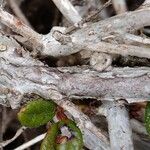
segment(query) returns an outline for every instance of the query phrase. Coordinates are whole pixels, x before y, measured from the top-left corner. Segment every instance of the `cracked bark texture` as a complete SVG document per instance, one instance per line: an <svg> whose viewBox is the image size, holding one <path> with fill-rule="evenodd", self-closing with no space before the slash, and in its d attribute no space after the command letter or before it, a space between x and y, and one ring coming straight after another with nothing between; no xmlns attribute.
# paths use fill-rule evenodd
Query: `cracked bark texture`
<svg viewBox="0 0 150 150"><path fill-rule="evenodd" d="M0 78L1 88L9 89L7 95L15 93L17 90L17 97L20 98L20 96L29 93L34 93L42 96L46 98L62 99L62 95L69 97L91 97L98 98L102 100L107 100L122 99L126 99L129 103L145 101L149 100L150 90L150 82L149 78L150 73L150 69L145 67L137 68L115 68L108 72L99 72L92 70L92 68L87 67L57 68L50 68L39 61L30 57L28 53L19 46L15 41L4 36L1 36L5 42L1 41L1 45L7 45L7 51L1 51L0 60L0 71L1 75ZM15 107L20 103L20 100L15 99L9 101L12 106ZM7 102L6 98L1 99L1 104L3 101ZM1 90L1 94L5 91ZM14 43L16 45L14 48Z"/></svg>
<svg viewBox="0 0 150 150"><path fill-rule="evenodd" d="M98 129L90 122L89 118L77 109L68 99L71 98L95 98L104 101L116 101L120 99L124 99L129 103L149 101L150 91L150 69L146 67L132 68L127 67L123 68L112 68L111 70L102 72L96 71L91 67L87 66L78 67L54 68L49 67L38 60L31 57L29 52L24 49L12 38L0 35L0 103L3 105L10 106L14 109L19 107L22 102L24 95L33 93L47 99L51 99L70 113L74 118L83 132L84 132L85 145L93 150L98 148L93 146L98 145L100 149L110 150L110 145L107 138L109 136L99 129ZM38 53L42 56L53 56L55 57L69 55L78 52L82 50L102 52L110 54L118 54L127 56L128 55L140 57L150 58L149 47L140 47L133 44L135 42L136 36L131 37L134 40L129 43L133 45L125 45L126 39L129 39L130 34L141 28L150 24L149 20L150 18L149 14L150 10L148 7L137 11L125 13L108 19L87 25L84 27L76 29L71 33L66 35L64 33L66 28L54 27L48 35L42 35L38 34L8 13L0 9L0 21L11 29L25 38L27 43L31 46L36 54ZM115 135L115 132L119 132L116 127L112 132L110 123L113 118L115 112L121 112L120 108L110 107L108 118L109 122L109 129L110 135ZM124 120L129 118L124 107L122 114ZM118 41L118 37L123 36L127 31L126 37ZM131 132L129 126L126 127L130 137ZM140 43L143 39L140 38L136 41ZM149 40L144 41L149 45ZM118 114L116 121L120 117ZM128 143L132 142L131 138ZM111 146L114 146L111 141ZM113 136L111 140L113 141ZM125 142L124 140L120 142Z"/></svg>
<svg viewBox="0 0 150 150"><path fill-rule="evenodd" d="M0 103L4 105L9 106L9 105L13 108L19 107L23 97L26 94L34 93L48 99L54 99L52 100L65 109L67 109L70 114L72 114L81 129L84 133L85 145L89 147L93 148L95 141L99 145L100 149L109 149L109 144L105 134L103 134L101 130L97 129L91 122L88 117L78 110L72 103L68 102L64 99L66 95L62 93L57 86L61 84L61 79L63 81L62 72L57 69L50 68L39 61L29 56L29 53L22 48L20 46L16 41L11 38L5 37L7 36L0 36L1 42L1 49L0 53L1 53L0 59L1 65L0 70L0 87L1 85L0 92Z"/></svg>
<svg viewBox="0 0 150 150"><path fill-rule="evenodd" d="M44 56L53 56L55 57L69 55L80 51L85 49L86 50L103 52L108 53L112 53L124 55L134 55L134 56L150 58L149 49L143 48L142 47L142 51L144 51L144 53L140 53L140 51L139 47L130 45L128 46L121 43L117 45L113 43L104 42L103 39L105 39L111 36L113 36L114 33L119 32L123 33L127 32L129 33L133 33L144 26L146 26L150 25L149 20L150 18L148 14L149 14L150 10L149 8L144 8L146 9L143 9L118 15L114 17L109 18L105 20L90 24L87 26L80 29L76 30L68 36L70 40L66 43L59 43L61 42L56 40L53 36L54 31L57 31L62 32L62 39L65 28L60 28L62 27L56 28L56 27L52 29L50 33L46 35L41 35L37 33L28 27L8 13L0 9L0 21L4 24L9 27L14 31L26 38L26 42L32 46L33 50L39 53ZM128 54L126 51L130 52L129 49L133 50ZM92 47L97 44L98 44L98 48L96 45L93 49ZM78 38L82 37L80 40ZM136 54L136 50L137 48L137 52Z"/></svg>
<svg viewBox="0 0 150 150"><path fill-rule="evenodd" d="M124 104L119 103L115 102L109 102L103 105L108 105L107 108L107 115L106 115L108 122L109 132L110 138L111 150L122 150L120 149L127 150L134 150L132 134L131 126L130 124L128 112Z"/></svg>
<svg viewBox="0 0 150 150"><path fill-rule="evenodd" d="M21 94L34 93L45 97L46 98L50 98L61 99L57 93L60 93L66 96L71 97L90 97L99 98L103 100L124 99L125 99L130 103L135 102L148 101L150 93L150 82L149 78L150 70L149 68L140 68L136 69L126 68L120 69L122 68L116 68L109 72L99 73L95 71L91 71L90 69L84 69L76 68L72 72L68 71L68 73L65 68L56 69L52 68L49 68L45 66L42 67L37 65L33 66L18 66L10 64L1 58L0 61L1 75L0 79L1 83L1 87L5 87L11 91L17 91ZM15 99L10 101L11 105L15 107L18 105L16 103L20 103L20 100L18 101ZM3 93L3 89L1 92ZM8 95L10 94L8 91Z"/></svg>

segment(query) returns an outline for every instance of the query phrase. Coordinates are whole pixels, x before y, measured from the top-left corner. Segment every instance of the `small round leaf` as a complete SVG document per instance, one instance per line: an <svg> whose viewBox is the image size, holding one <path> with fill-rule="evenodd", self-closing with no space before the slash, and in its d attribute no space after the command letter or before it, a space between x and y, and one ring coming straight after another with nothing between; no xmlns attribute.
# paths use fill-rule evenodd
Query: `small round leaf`
<svg viewBox="0 0 150 150"><path fill-rule="evenodd" d="M18 114L18 118L22 125L28 127L38 127L45 124L53 118L55 114L56 109L56 105L53 101L41 99L36 99L38 100L34 100L27 103L26 106L21 109Z"/></svg>

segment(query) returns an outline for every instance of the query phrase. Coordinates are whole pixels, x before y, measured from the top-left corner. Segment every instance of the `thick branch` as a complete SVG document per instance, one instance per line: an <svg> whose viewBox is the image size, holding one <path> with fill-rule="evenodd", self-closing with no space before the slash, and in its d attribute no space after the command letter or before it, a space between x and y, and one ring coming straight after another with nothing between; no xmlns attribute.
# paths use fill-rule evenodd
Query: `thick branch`
<svg viewBox="0 0 150 150"><path fill-rule="evenodd" d="M131 127L130 125L128 113L124 105L116 102L110 102L106 105L108 105L107 114L108 125L110 138L111 148L111 150L133 150L133 143Z"/></svg>
<svg viewBox="0 0 150 150"><path fill-rule="evenodd" d="M65 68L57 69L45 67L35 67L37 66L31 67L17 67L13 65L6 63L2 58L0 61L0 66L1 70L0 71L1 75L0 78L1 84L1 88L5 87L11 90L17 90L21 93L35 93L48 98L57 99L63 98L55 95L56 91L60 92L69 97L95 97L100 98L104 100L122 99L122 98L126 99L130 103L135 102L139 102L149 100L150 88L150 82L149 78L150 70L149 68L121 68L123 69L116 68L109 72L101 73L87 69L74 68L76 69L72 72ZM15 101L11 100L11 103L16 105Z"/></svg>
<svg viewBox="0 0 150 150"><path fill-rule="evenodd" d="M45 66L40 62L32 58L22 49L18 46L14 47L10 44L12 41L5 37L3 40L2 44L8 48L4 51L1 51L0 60L0 82L1 88L0 93L6 95L3 100L7 102L7 98L10 98L10 102L12 106L16 107L20 102L19 98L21 98L20 96L27 93L34 93L48 98L57 99L57 100L62 99L61 95L55 93L61 93L66 96L71 97L94 97L104 100L124 99L126 99L129 103L145 101L149 100L150 88L150 69L145 67L141 68L114 68L112 71L100 73L101 72L94 71L88 68L81 67L67 68L50 68ZM18 94L14 96L14 101L11 96L15 94L12 93L17 90ZM8 40L7 42L3 42L6 40ZM1 103L3 102L1 99Z"/></svg>

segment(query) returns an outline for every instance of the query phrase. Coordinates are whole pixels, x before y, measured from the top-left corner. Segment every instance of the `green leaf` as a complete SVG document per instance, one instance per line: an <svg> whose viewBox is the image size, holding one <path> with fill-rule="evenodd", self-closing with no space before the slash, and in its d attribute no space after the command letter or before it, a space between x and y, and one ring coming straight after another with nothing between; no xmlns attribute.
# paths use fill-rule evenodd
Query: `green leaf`
<svg viewBox="0 0 150 150"><path fill-rule="evenodd" d="M150 133L150 102L148 102L145 109L145 126L148 133L149 135Z"/></svg>
<svg viewBox="0 0 150 150"><path fill-rule="evenodd" d="M28 127L38 127L45 124L53 118L55 114L56 109L56 105L53 101L47 100L45 100L41 98L41 99L34 100L27 103L25 107L22 108L18 114L18 118L22 125Z"/></svg>
<svg viewBox="0 0 150 150"><path fill-rule="evenodd" d="M57 123L53 124L50 129L49 129L47 134L45 138L42 143L41 148L40 150L82 150L83 145L83 141L82 134L80 130L72 120L66 119L67 120L62 120ZM66 126L68 126L69 130L72 132L73 136L74 137L70 139L64 143L60 144L57 144L56 141L58 135L59 137L60 133L60 128L65 125Z"/></svg>
<svg viewBox="0 0 150 150"><path fill-rule="evenodd" d="M47 133L47 134L42 143L41 146L40 150L55 150L55 140L58 133L59 132L58 127L58 123L54 123L50 128Z"/></svg>

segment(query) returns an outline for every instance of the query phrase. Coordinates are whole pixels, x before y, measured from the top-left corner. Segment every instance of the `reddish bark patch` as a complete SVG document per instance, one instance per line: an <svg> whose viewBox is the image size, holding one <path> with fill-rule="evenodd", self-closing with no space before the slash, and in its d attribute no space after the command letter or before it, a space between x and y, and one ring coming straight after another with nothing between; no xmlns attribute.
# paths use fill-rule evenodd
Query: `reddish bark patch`
<svg viewBox="0 0 150 150"><path fill-rule="evenodd" d="M62 108L58 106L57 108L56 115L58 120L61 120L68 119L65 113L64 112L63 108Z"/></svg>
<svg viewBox="0 0 150 150"><path fill-rule="evenodd" d="M18 27L23 25L23 23L19 20L16 21L16 26Z"/></svg>

